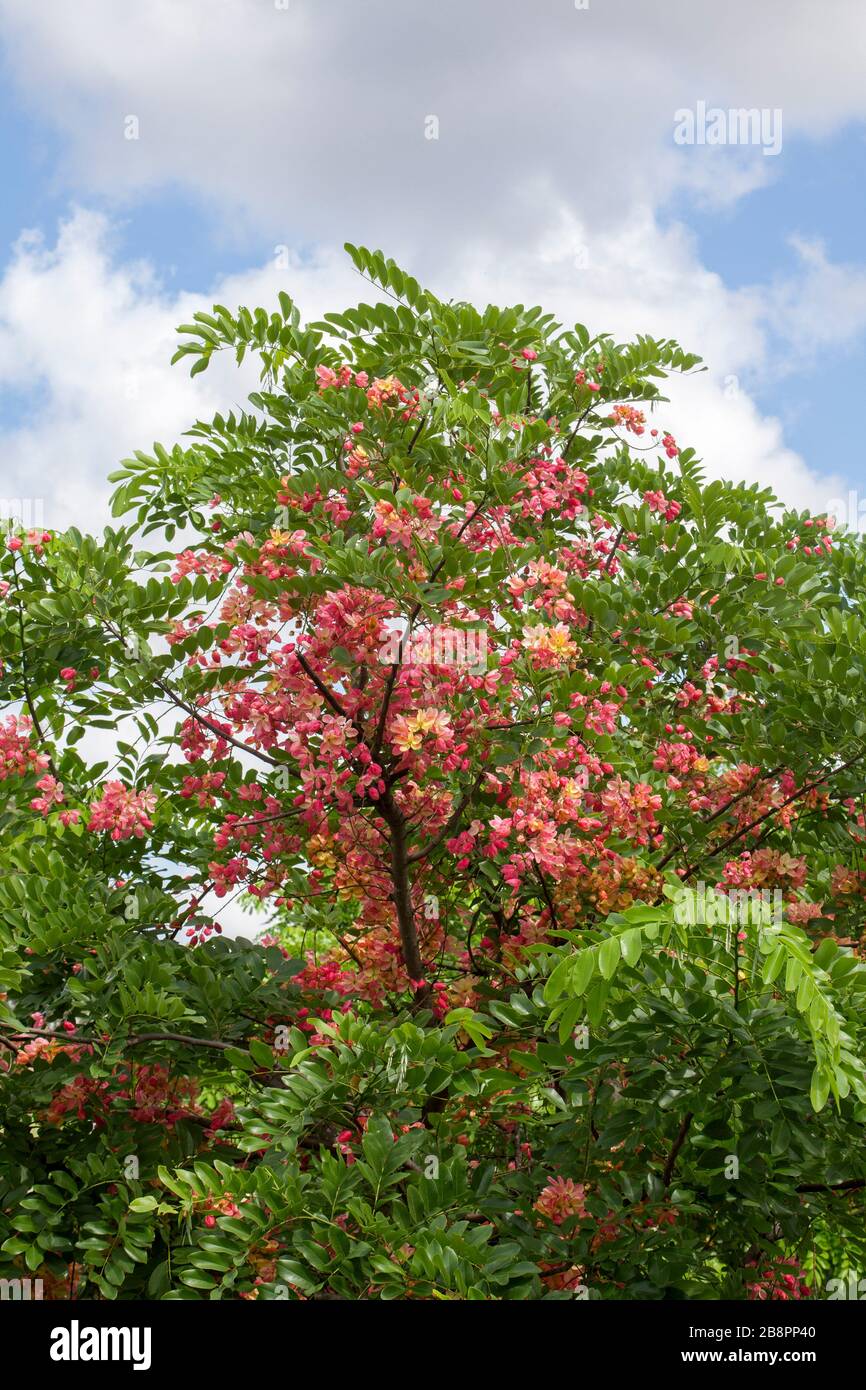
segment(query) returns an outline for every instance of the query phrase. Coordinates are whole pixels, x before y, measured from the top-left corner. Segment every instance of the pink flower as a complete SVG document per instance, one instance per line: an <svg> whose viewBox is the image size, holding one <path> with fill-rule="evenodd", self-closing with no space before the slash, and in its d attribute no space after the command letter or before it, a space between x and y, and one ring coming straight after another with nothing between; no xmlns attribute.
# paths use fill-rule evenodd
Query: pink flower
<svg viewBox="0 0 866 1390"><path fill-rule="evenodd" d="M322 364L316 368L317 383L320 391L335 387L338 383L338 379L336 374L333 370Z"/></svg>
<svg viewBox="0 0 866 1390"><path fill-rule="evenodd" d="M64 797L64 791L63 784L58 782L52 775L47 774L37 781L37 787L44 795L30 801L31 809L39 811L46 816L54 805L62 804Z"/></svg>
<svg viewBox="0 0 866 1390"><path fill-rule="evenodd" d="M25 716L8 715L4 723L0 723L0 782L11 776L24 776L31 772L40 772L49 766L49 758L45 755L37 752L30 742L31 721Z"/></svg>
<svg viewBox="0 0 866 1390"><path fill-rule="evenodd" d="M145 831L152 828L153 823L149 816L156 804L156 796L151 786L141 793L128 788L121 781L110 781L104 787L102 797L90 806L90 818L87 828L92 831L110 831L112 840L118 841L132 837L142 838Z"/></svg>
<svg viewBox="0 0 866 1390"><path fill-rule="evenodd" d="M583 1184L576 1184L573 1180L557 1177L549 1182L534 1205L534 1209L550 1219L554 1224L559 1225L568 1217L574 1215L586 1218L587 1214L584 1202L586 1188Z"/></svg>

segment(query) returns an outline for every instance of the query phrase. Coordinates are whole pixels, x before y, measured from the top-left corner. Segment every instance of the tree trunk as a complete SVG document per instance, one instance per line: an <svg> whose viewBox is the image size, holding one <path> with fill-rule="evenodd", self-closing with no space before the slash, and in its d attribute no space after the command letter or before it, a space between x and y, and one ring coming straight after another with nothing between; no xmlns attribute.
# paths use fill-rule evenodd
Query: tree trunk
<svg viewBox="0 0 866 1390"><path fill-rule="evenodd" d="M430 1004L431 992L421 957L412 901L405 831L405 821L390 792L379 803L385 821L390 831L390 846L392 890L400 934L403 960L411 980L418 984L415 994L418 1002L425 1005Z"/></svg>

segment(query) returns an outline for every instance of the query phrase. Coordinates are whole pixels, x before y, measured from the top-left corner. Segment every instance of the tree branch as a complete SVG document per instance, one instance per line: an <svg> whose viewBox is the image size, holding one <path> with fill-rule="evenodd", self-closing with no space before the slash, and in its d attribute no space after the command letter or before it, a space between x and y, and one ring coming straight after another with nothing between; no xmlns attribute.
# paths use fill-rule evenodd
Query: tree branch
<svg viewBox="0 0 866 1390"><path fill-rule="evenodd" d="M243 1040L226 1041L173 1033L152 1032L135 1034L120 1038L111 1038L110 1042L128 1046L132 1046L149 1041L170 1041L192 1046L221 1049L244 1046ZM34 1028L20 1028L8 1023L0 1022L0 1029L6 1030L12 1037L43 1037L65 1045L91 1046L96 1045L107 1045L102 1037L96 1038L60 1033L54 1030Z"/></svg>
<svg viewBox="0 0 866 1390"><path fill-rule="evenodd" d="M812 1183L799 1185L795 1190L799 1193L812 1193L842 1191L853 1191L866 1187L866 1179L851 1179L839 1183L831 1184Z"/></svg>
<svg viewBox="0 0 866 1390"><path fill-rule="evenodd" d="M411 980L421 983L416 992L416 997L420 1003L428 1003L432 993L425 977L425 971L421 957L412 903L404 817L389 791L378 804L390 831L392 894L398 921L404 963Z"/></svg>
<svg viewBox="0 0 866 1390"><path fill-rule="evenodd" d="M161 679L156 679L155 684L173 704L182 709L203 726L207 728L218 737L236 748L273 766L281 766L280 761L263 751L249 746L222 729L188 702L174 692Z"/></svg>
<svg viewBox="0 0 866 1390"><path fill-rule="evenodd" d="M422 601L417 601L409 617L406 633L401 639L398 660L392 664L385 685L380 713L371 749L374 758L378 758L381 751L389 706L401 661L405 637L409 635L421 611ZM468 525L478 517L486 500L486 492L479 505L471 514L466 516L454 537L455 543L460 540ZM444 554L430 572L426 582L431 583L435 580L445 563L446 555Z"/></svg>
<svg viewBox="0 0 866 1390"><path fill-rule="evenodd" d="M784 765L779 765L769 772L758 777L745 789L730 799L709 816L700 821L700 825L709 825L754 791L764 782L769 780L780 772ZM658 864L657 868L660 872L682 848L682 844L678 844L668 852Z"/></svg>
<svg viewBox="0 0 866 1390"><path fill-rule="evenodd" d="M676 1160L686 1140L694 1116L692 1112L687 1112L682 1122L664 1166L663 1175L663 1181L665 1188L669 1187L672 1179Z"/></svg>

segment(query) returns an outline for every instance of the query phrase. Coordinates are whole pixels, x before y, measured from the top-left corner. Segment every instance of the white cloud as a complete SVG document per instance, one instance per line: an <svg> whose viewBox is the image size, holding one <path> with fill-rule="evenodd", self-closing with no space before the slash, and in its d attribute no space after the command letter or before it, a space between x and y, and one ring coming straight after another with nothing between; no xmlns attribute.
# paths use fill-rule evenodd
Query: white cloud
<svg viewBox="0 0 866 1390"><path fill-rule="evenodd" d="M190 424L190 395L183 377L164 370L172 349L172 309L164 303L145 266L113 267L108 256L105 219L80 210L61 228L55 248L48 248L36 237L23 237L0 285L0 370L7 381L28 389L28 408L22 420L4 433L4 488L9 496L43 498L46 525L75 523L94 530L105 520L104 506L98 504L104 477L120 455L151 443L155 425L172 434Z"/></svg>
<svg viewBox="0 0 866 1390"><path fill-rule="evenodd" d="M768 311L771 315L775 334L789 346L788 367L793 368L816 357L818 349L844 347L853 343L866 329L866 266L830 263L823 242L793 235L789 239L799 257L800 273L790 278L776 282L767 291Z"/></svg>
<svg viewBox="0 0 866 1390"><path fill-rule="evenodd" d="M843 485L839 474L819 475L785 444L779 420L762 416L746 389L747 378L761 380L778 372L769 325L775 325L780 297L793 306L801 300L801 277L775 287L770 295L759 289L733 292L700 264L691 238L682 227L660 231L649 209L643 209L618 233L587 243L585 230L562 214L557 231L544 240L534 257L493 255L484 247L467 254L456 292L472 297L540 303L567 322L582 321L594 332L604 329L623 341L642 331L657 338L672 337L703 357L707 372L669 379L664 388L671 405L659 407L658 419L701 456L709 476L758 481L791 505L821 511ZM821 286L825 284L842 296L846 270L823 263L820 283L806 266L812 289L811 310L789 329L804 357L813 319L822 315ZM583 269L575 265L575 248L585 249L587 262ZM853 314L845 318L842 328L846 335ZM859 271L850 272L859 285Z"/></svg>
<svg viewBox="0 0 866 1390"><path fill-rule="evenodd" d="M0 282L0 375L10 387L26 390L25 407L16 422L0 433L4 461L3 484L5 497L42 499L45 525L74 524L95 531L106 521L107 473L136 448L148 450L155 439L173 442L198 418L242 400L255 382L250 371L238 373L233 362L217 359L207 375L191 381L185 368L168 366L177 342L175 328L203 304L199 296L164 292L145 264L113 263L111 229L104 216L78 209L60 228L56 245L48 247L36 236L23 236ZM290 272L274 270L250 274L242 288L272 304ZM222 295L234 294L230 281L219 287Z"/></svg>
<svg viewBox="0 0 866 1390"><path fill-rule="evenodd" d="M170 368L177 324L211 301L272 306L279 289L287 289L308 319L370 295L342 253L324 251L304 258L293 256L288 270L270 264L222 280L207 297L166 291L144 264L117 264L112 258L111 228L104 217L80 209L61 227L55 247L26 236L0 282L0 372L10 382L35 389L32 411L0 433L7 496L44 498L44 523L96 530L107 520L108 472L137 447L147 450L155 438L170 445L196 420L241 402L255 383L251 369L238 372L231 357L217 358L207 373L190 380L182 364ZM768 360L767 318L789 323L792 342L806 342L815 323L836 323L843 339L866 317L866 297L860 272L830 265L822 251L811 252L802 277L768 291L732 292L700 263L683 229L660 231L649 209L642 209L619 233L595 240L564 210L533 249L502 254L480 240L432 277L431 287L446 296L542 303L569 323L577 320L625 339L640 331L674 338L706 359L708 373L670 382L671 401L662 422L703 456L710 474L760 480L794 504L818 508L845 488L840 478L817 478L784 443L778 421L762 418L744 389L745 378L776 369Z"/></svg>
<svg viewBox="0 0 866 1390"><path fill-rule="evenodd" d="M805 0L727 0L724 5L696 5L693 0L595 0L582 11L567 0L442 0L423 6L380 0L289 0L282 9L271 0L77 0L43 0L36 6L0 0L9 68L21 95L61 133L66 152L63 174L78 197L91 190L116 198L177 184L219 209L223 236L242 226L293 244L341 239L385 243L394 251L450 259L468 231L498 245L517 243L545 222L548 206L564 203L594 228L621 223L636 203L658 204L681 186L722 202L775 175L779 160L765 159L759 149L679 149L673 144L674 111L702 101L727 107L782 108L785 138L824 133L866 114L861 58L866 37L866 10L859 0L836 0L830 11ZM425 140L425 118L434 113L440 122L439 140ZM125 139L125 119L134 114L141 125L138 140Z"/></svg>
<svg viewBox="0 0 866 1390"><path fill-rule="evenodd" d="M146 265L117 264L106 218L80 209L62 228L55 246L23 238L0 283L0 377L26 394L1 436L6 494L44 497L45 522L97 528L105 519L105 474L130 450L176 439L195 418L242 399L251 382L224 361L191 382L182 368L168 369L176 325L208 300L272 303L278 288L289 288L309 317L366 295L336 246L344 237L384 246L442 294L538 301L562 315L627 336L638 330L674 336L707 359L709 373L672 386L671 425L704 455L709 471L767 481L797 505L818 505L841 482L817 477L785 444L778 420L763 418L744 389L732 394L728 378L756 384L801 368L816 347L850 344L866 325L866 271L830 263L821 245L801 243L797 274L737 293L704 267L684 229L661 230L656 211L675 190L714 203L735 200L784 167L755 149L675 147L674 111L695 104L782 108L785 138L825 133L866 114L859 59L866 36L866 8L857 0L837 0L830 17L808 0L730 0L723 6L696 6L692 0L593 0L585 11L564 0L439 0L432 6L349 0L158 0L117 5L114 0L45 0L31 7L0 0L7 64L24 100L59 130L66 154L57 178L85 201L91 192L122 202L174 187L208 200L219 236L255 232L265 261L276 243L317 248L281 272L272 263L223 280L205 298L164 288ZM439 140L424 139L425 116L439 117ZM123 138L129 115L140 120L140 139Z"/></svg>

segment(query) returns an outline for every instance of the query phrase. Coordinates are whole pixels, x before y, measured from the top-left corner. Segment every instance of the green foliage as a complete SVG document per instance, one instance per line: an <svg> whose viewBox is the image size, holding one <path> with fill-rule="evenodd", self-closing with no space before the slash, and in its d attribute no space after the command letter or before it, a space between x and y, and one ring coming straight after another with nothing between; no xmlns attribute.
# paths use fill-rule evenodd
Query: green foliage
<svg viewBox="0 0 866 1390"><path fill-rule="evenodd" d="M348 246L355 268L386 297L307 325L286 293L275 311L217 306L183 326L176 358L200 374L218 351L257 359L260 381L246 408L196 424L183 444L137 452L114 473L113 526L98 540L71 529L45 546L0 557L0 698L6 711L30 715L34 741L68 798L37 814L34 769L0 779L0 1276L41 1276L51 1296L114 1299L409 1299L744 1298L792 1267L817 1289L864 1257L862 1192L866 1178L862 916L866 633L859 602L866 579L864 543L842 532L821 566L789 543L812 519L781 509L767 488L706 480L691 449L666 460L610 429L614 403L660 409L665 376L697 370L700 361L667 339L620 344L532 308L443 303L380 253ZM588 477L594 512L626 548L562 587L581 612L579 665L519 670L529 694L513 720L487 730L462 785L434 763L430 785L453 793L467 826L508 809L483 776L492 768L506 785L567 755L572 733L556 717L584 707L603 683L625 690L630 715L591 740L595 764L661 798L660 838L608 835L603 854L635 871L610 903L526 869L517 902L495 853L459 869L442 836L424 845L416 823L407 848L435 888L448 935L443 974L472 988L442 1007L384 986L354 991L315 973L337 953L350 973L369 922L320 847L290 844L264 944L209 935L220 906L205 907L226 841L223 805L251 807L260 790L274 820L289 819L307 789L296 758L275 739L246 747L214 711L235 693L236 666L203 659L230 650L226 542L262 603L303 605L344 585L391 599L400 614L435 623L456 582L469 607L496 615L497 637L518 642L528 613L501 601L516 572L587 540L587 526L548 512L515 520L518 562L505 542L467 553L462 526L442 526L414 570L370 528L377 507L459 486L474 505L509 510L522 487L517 466L556 444ZM698 922L680 911L688 884L721 881L729 858L763 847L807 865L809 900L830 905L810 921ZM746 825L676 791L654 759L661 742L683 734L710 744L705 770L763 783L784 768L794 792ZM317 388L317 370L349 364L372 380L396 376L424 402L420 416L383 424L382 474L347 478L344 438L368 402L356 379L338 393ZM306 533L305 563L285 573L258 562L269 537L288 531L287 507L341 486L348 514ZM90 833L88 810L108 780L157 795L146 836ZM731 661L730 638L743 655L734 701L698 716L687 692L702 670ZM192 720L224 744L212 761L178 754L178 728ZM360 679L357 657L342 644L330 651L338 694ZM211 561L205 573L173 573L175 537ZM253 652L244 671L267 694L265 662ZM216 793L186 783L217 768L224 778ZM251 845L260 891L274 858ZM645 498L657 490L678 504L671 521ZM545 928L509 952L524 917ZM603 362L596 395L579 382ZM96 729L109 756L84 754ZM493 414L516 423L511 437L493 427Z"/></svg>

